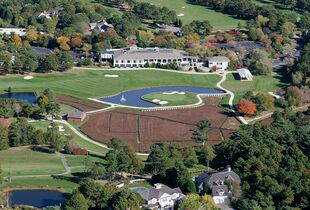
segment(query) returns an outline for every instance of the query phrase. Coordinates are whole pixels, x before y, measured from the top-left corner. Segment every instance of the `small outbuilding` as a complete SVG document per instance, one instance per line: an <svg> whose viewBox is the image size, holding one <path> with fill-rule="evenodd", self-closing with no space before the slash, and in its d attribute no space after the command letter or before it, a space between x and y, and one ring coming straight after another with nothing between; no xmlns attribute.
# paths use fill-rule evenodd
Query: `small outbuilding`
<svg viewBox="0 0 310 210"><path fill-rule="evenodd" d="M73 111L69 113L68 113L67 117L67 121L76 122L83 122L83 121L86 117L86 113L79 110L75 110Z"/></svg>
<svg viewBox="0 0 310 210"><path fill-rule="evenodd" d="M0 126L1 126L7 129L10 125L9 121L3 117L0 116Z"/></svg>
<svg viewBox="0 0 310 210"><path fill-rule="evenodd" d="M251 81L253 79L253 75L252 74L249 70L245 68L240 68L242 69L238 69L237 71L239 75L241 81L242 80L246 80Z"/></svg>

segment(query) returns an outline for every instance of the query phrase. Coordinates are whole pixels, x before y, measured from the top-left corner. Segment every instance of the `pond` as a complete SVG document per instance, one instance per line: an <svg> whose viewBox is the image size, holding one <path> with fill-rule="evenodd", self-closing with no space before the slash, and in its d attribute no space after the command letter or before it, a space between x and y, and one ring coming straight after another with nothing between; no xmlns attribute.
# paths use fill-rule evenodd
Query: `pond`
<svg viewBox="0 0 310 210"><path fill-rule="evenodd" d="M164 86L160 87L157 87L141 89L134 90L123 92L117 95L100 98L99 100L110 104L117 104L127 106L143 108L159 107L160 105L150 102L143 100L142 97L144 95L157 92L168 92L175 91L188 92L197 94L214 95L224 94L224 92L220 90L208 88L201 87L181 86Z"/></svg>
<svg viewBox="0 0 310 210"><path fill-rule="evenodd" d="M8 93L0 94L0 98L4 98L15 99L25 101L30 104L32 105L37 103L37 98L35 94L36 93L30 92L11 92L13 93Z"/></svg>
<svg viewBox="0 0 310 210"><path fill-rule="evenodd" d="M9 192L9 204L10 206L19 205L25 205L32 206L38 208L43 208L49 206L55 206L64 203L65 199L64 195L61 192L52 190L14 190Z"/></svg>

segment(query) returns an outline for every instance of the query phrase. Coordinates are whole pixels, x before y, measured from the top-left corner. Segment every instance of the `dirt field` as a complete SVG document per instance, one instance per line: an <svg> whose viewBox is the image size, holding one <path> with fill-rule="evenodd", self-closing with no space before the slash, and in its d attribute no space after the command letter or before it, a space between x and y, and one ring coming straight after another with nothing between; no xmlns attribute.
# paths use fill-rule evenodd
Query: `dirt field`
<svg viewBox="0 0 310 210"><path fill-rule="evenodd" d="M60 103L68 105L85 112L95 110L104 108L109 106L99 103L89 100L82 100L74 97L63 95L57 95L57 98Z"/></svg>
<svg viewBox="0 0 310 210"><path fill-rule="evenodd" d="M195 129L195 123L203 119L208 119L211 123L212 130L209 133L209 139L208 143L212 145L217 144L224 138L227 138L233 130L239 126L239 122L235 118L227 116L220 107L217 106L219 99L207 98L208 104L198 108L178 110L162 111L140 111L125 109L117 109L110 112L104 112L91 115L88 120L81 128L82 132L94 139L101 142L107 143L111 138L116 137L120 138L124 140L137 151L148 151L150 146L154 143L164 141L170 143L176 143L182 146L190 146L199 145L192 140L192 130Z"/></svg>

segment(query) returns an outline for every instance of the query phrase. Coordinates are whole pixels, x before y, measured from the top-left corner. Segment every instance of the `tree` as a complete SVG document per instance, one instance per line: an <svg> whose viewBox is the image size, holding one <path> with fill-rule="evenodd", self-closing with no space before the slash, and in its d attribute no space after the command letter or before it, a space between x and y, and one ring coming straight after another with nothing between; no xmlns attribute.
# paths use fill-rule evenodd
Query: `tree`
<svg viewBox="0 0 310 210"><path fill-rule="evenodd" d="M0 184L2 184L3 180L4 173L3 172L1 165L0 166ZM0 203L1 205L1 201L0 199Z"/></svg>
<svg viewBox="0 0 310 210"><path fill-rule="evenodd" d="M137 32L137 38L139 46L144 47L148 47L153 39L154 39L154 35L153 32L146 30L148 31L140 30L138 31Z"/></svg>
<svg viewBox="0 0 310 210"><path fill-rule="evenodd" d="M71 50L70 49L70 47L68 43L70 40L69 38L64 36L61 36L57 38L57 42L59 45L60 49L64 50L65 51Z"/></svg>
<svg viewBox="0 0 310 210"><path fill-rule="evenodd" d="M143 204L143 200L140 195L129 190L123 190L114 194L110 202L111 208L115 210L121 210L128 209L135 210L139 210L141 205Z"/></svg>
<svg viewBox="0 0 310 210"><path fill-rule="evenodd" d="M215 204L211 196L209 195L200 196L196 194L188 194L183 201L178 209L181 210L197 209L198 210L217 210L218 208Z"/></svg>
<svg viewBox="0 0 310 210"><path fill-rule="evenodd" d="M104 209L109 206L108 205L109 200L112 198L116 191L115 187L110 185L107 185L103 186L93 180L89 178L86 178L81 181L79 188L79 190L84 196L87 199L89 207L95 209Z"/></svg>
<svg viewBox="0 0 310 210"><path fill-rule="evenodd" d="M251 98L252 100L256 105L257 110L260 111L265 111L273 108L274 106L275 100L273 96L268 93L258 93L257 95Z"/></svg>
<svg viewBox="0 0 310 210"><path fill-rule="evenodd" d="M89 206L88 207L87 201L83 195L78 190L74 190L70 197L64 203L62 208L65 210L87 210Z"/></svg>
<svg viewBox="0 0 310 210"><path fill-rule="evenodd" d="M259 75L266 75L271 73L272 71L272 61L269 57L268 53L264 50L260 49L254 49L251 55L250 64L249 66L250 68L255 73Z"/></svg>
<svg viewBox="0 0 310 210"><path fill-rule="evenodd" d="M0 151L3 150L5 150L9 148L8 130L1 125L0 126Z"/></svg>
<svg viewBox="0 0 310 210"><path fill-rule="evenodd" d="M255 103L254 104L251 100L241 99L237 105L237 110L240 114L245 115L252 115L256 113L257 109Z"/></svg>
<svg viewBox="0 0 310 210"><path fill-rule="evenodd" d="M299 88L295 86L290 86L292 87L288 87L287 89L284 97L286 101L287 101L289 106L297 106L299 105L301 101L301 97L299 92Z"/></svg>
<svg viewBox="0 0 310 210"><path fill-rule="evenodd" d="M182 30L185 34L196 33L201 36L205 36L209 34L212 30L212 26L209 21L205 20L203 21L195 20L193 21L187 25L186 24L183 28L182 26Z"/></svg>
<svg viewBox="0 0 310 210"><path fill-rule="evenodd" d="M19 46L21 44L22 40L18 35L14 34L11 39L12 43L16 46Z"/></svg>
<svg viewBox="0 0 310 210"><path fill-rule="evenodd" d="M182 155L184 162L185 166L189 167L193 167L194 165L198 163L198 161L196 153L194 149L195 148L189 147L187 147L182 149Z"/></svg>
<svg viewBox="0 0 310 210"><path fill-rule="evenodd" d="M49 128L46 134L46 138L45 136L46 141L51 147L52 148L56 151L60 151L64 145L65 143L62 136L60 134L55 123L51 122L53 123L50 124L51 128Z"/></svg>
<svg viewBox="0 0 310 210"><path fill-rule="evenodd" d="M203 164L207 164L208 170L209 170L210 161L212 161L215 157L216 155L214 150L212 146L206 145L200 148L200 160L201 160Z"/></svg>
<svg viewBox="0 0 310 210"><path fill-rule="evenodd" d="M208 135L207 137L209 130L210 132L211 123L207 120L202 120L196 123L196 125L197 129L193 131L193 138L196 142L201 143L204 145L207 140L208 140Z"/></svg>

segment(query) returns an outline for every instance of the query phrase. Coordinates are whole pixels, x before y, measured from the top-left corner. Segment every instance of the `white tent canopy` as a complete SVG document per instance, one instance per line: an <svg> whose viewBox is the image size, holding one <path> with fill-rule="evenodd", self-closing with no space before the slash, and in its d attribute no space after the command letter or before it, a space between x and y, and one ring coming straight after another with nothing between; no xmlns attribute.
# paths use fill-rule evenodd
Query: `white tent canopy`
<svg viewBox="0 0 310 210"><path fill-rule="evenodd" d="M253 75L252 74L248 69L242 68L240 69L237 70L237 71L239 75L241 80L251 80L253 79Z"/></svg>

